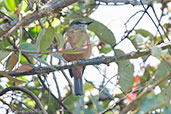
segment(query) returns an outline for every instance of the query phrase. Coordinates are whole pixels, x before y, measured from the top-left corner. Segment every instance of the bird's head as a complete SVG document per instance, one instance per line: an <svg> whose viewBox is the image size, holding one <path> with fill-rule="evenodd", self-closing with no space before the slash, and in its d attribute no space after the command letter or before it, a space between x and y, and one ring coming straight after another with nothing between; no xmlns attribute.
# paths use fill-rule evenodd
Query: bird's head
<svg viewBox="0 0 171 114"><path fill-rule="evenodd" d="M86 27L92 23L93 21L88 22L81 20L74 20L70 25L70 27Z"/></svg>

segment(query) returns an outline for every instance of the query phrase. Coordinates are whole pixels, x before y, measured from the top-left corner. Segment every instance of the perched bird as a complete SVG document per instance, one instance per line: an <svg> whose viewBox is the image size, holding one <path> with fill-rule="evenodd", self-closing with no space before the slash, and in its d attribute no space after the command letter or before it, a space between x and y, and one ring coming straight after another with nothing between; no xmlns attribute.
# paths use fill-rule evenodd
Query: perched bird
<svg viewBox="0 0 171 114"><path fill-rule="evenodd" d="M78 53L63 53L62 55L68 62L76 60L84 59L88 59L90 57L91 53L91 45L87 45L90 41L89 37L87 33L87 26L93 22L87 22L80 20L76 20L71 23L66 31L63 36L64 40L63 50L72 49L79 50L82 52ZM84 93L82 78L82 77L85 67L81 66L73 66L69 71L71 77L74 77L74 92L76 96L81 95L85 94Z"/></svg>

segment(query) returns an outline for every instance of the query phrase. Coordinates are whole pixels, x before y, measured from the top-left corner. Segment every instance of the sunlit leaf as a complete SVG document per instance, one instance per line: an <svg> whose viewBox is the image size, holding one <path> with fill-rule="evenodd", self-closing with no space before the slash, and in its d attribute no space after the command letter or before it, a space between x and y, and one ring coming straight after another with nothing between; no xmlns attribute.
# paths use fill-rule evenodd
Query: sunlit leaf
<svg viewBox="0 0 171 114"><path fill-rule="evenodd" d="M133 74L134 70L133 65L129 62L131 61L125 60L123 61L117 62L118 66L119 81L118 83L120 86L122 91L126 92L125 93L129 91L133 86L134 78ZM123 51L116 49L118 50L115 50L116 55L120 55L125 53L123 52L121 52Z"/></svg>
<svg viewBox="0 0 171 114"><path fill-rule="evenodd" d="M11 11L15 11L16 9L16 7L15 0L4 0L5 5L7 9Z"/></svg>
<svg viewBox="0 0 171 114"><path fill-rule="evenodd" d="M92 84L86 82L84 85L84 90L87 91L95 89L94 88Z"/></svg>
<svg viewBox="0 0 171 114"><path fill-rule="evenodd" d="M15 78L13 78L13 77L9 75L4 72L0 72L0 76L1 75L8 78L10 81L18 83L25 83L25 81L19 80Z"/></svg>
<svg viewBox="0 0 171 114"><path fill-rule="evenodd" d="M9 71L13 71L12 70L17 63L18 59L16 54L13 52L8 58L7 62L6 67Z"/></svg>
<svg viewBox="0 0 171 114"><path fill-rule="evenodd" d="M54 39L55 33L55 31L53 27L50 27L46 29L46 30L43 34L40 40L40 51L44 51L48 48L49 48L51 44Z"/></svg>

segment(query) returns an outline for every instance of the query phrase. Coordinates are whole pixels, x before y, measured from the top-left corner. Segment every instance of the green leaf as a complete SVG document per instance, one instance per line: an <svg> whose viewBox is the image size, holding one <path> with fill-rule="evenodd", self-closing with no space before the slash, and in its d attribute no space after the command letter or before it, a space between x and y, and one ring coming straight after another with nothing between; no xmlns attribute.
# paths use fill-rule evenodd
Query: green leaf
<svg viewBox="0 0 171 114"><path fill-rule="evenodd" d="M16 7L15 0L4 0L5 5L8 10L11 11L15 11L16 9Z"/></svg>
<svg viewBox="0 0 171 114"><path fill-rule="evenodd" d="M28 6L28 2L27 4L25 0L23 0L21 5L20 10L25 11Z"/></svg>
<svg viewBox="0 0 171 114"><path fill-rule="evenodd" d="M97 21L90 18L85 18L86 21L93 21L93 23L88 26L88 28L89 30L94 32L102 42L109 44L112 46L114 46L116 42L115 41L115 37L111 30L107 28L108 27L103 24Z"/></svg>
<svg viewBox="0 0 171 114"><path fill-rule="evenodd" d="M162 49L156 46L152 46L154 47L151 47L151 54L156 57L161 57L162 55Z"/></svg>
<svg viewBox="0 0 171 114"><path fill-rule="evenodd" d="M125 93L129 91L130 91L131 87L132 88L134 80L133 72L134 70L133 65L129 62L131 61L125 60L123 61L117 62L118 66L119 81L118 83L120 86L122 91L126 92ZM118 49L116 50L115 51L116 55L120 55L125 53L124 52Z"/></svg>
<svg viewBox="0 0 171 114"><path fill-rule="evenodd" d="M57 53L53 53L50 55L60 60L65 61L66 61L60 54L56 52Z"/></svg>
<svg viewBox="0 0 171 114"><path fill-rule="evenodd" d="M64 44L64 40L62 35L58 33L55 33L55 35L57 39L58 45L58 49L62 48Z"/></svg>
<svg viewBox="0 0 171 114"><path fill-rule="evenodd" d="M149 94L143 99L142 100L140 104L140 108L138 114L145 114L153 110L164 107L166 104L166 103L161 94L157 95L153 94L155 93L151 93Z"/></svg>
<svg viewBox="0 0 171 114"><path fill-rule="evenodd" d="M164 108L163 114L171 114L171 106L168 106Z"/></svg>
<svg viewBox="0 0 171 114"><path fill-rule="evenodd" d="M105 53L106 54L110 52L111 50L112 52L112 49L110 45L108 44L106 44L102 46L100 50L100 53Z"/></svg>
<svg viewBox="0 0 171 114"><path fill-rule="evenodd" d="M40 50L43 51L44 51L48 48L49 48L54 39L55 33L55 29L52 27L48 27L50 28L47 28L45 32L43 34L40 40Z"/></svg>
<svg viewBox="0 0 171 114"><path fill-rule="evenodd" d="M61 52L64 54L79 54L84 52L81 50L65 50Z"/></svg>
<svg viewBox="0 0 171 114"><path fill-rule="evenodd" d="M153 82L153 80L156 81L154 80L159 80L164 76L168 74L171 70L171 68L168 64L163 61L161 61L161 62L158 66L158 68L154 74L155 78L154 76L154 79L151 79L150 82ZM160 86L164 85L168 82L166 81L162 83L161 82Z"/></svg>
<svg viewBox="0 0 171 114"><path fill-rule="evenodd" d="M169 85L162 91L162 95L165 100L166 102L167 100L168 104L171 99L171 84Z"/></svg>
<svg viewBox="0 0 171 114"><path fill-rule="evenodd" d="M134 31L137 33L135 34L140 34L145 37L149 37L148 36L152 39L155 37L148 31L143 29L138 29Z"/></svg>
<svg viewBox="0 0 171 114"><path fill-rule="evenodd" d="M22 51L25 51L28 52L26 51L31 52L35 52L37 48L36 47L36 46L30 43L24 43L26 42L22 43L21 44L19 49Z"/></svg>
<svg viewBox="0 0 171 114"><path fill-rule="evenodd" d="M43 28L39 34L38 37L36 44L37 49L40 51L40 41L43 35L46 30L46 29Z"/></svg>
<svg viewBox="0 0 171 114"><path fill-rule="evenodd" d="M10 52L8 51L0 51L0 61L1 61L8 56Z"/></svg>

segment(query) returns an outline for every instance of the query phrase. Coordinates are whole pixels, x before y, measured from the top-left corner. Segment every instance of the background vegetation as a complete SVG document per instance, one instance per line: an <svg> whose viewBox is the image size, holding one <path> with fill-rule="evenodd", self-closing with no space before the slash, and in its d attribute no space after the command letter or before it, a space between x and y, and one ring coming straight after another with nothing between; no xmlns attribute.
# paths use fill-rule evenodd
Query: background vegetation
<svg viewBox="0 0 171 114"><path fill-rule="evenodd" d="M141 114L148 113L162 113L167 114L171 113L171 79L171 60L170 51L171 45L170 38L170 23L161 24L162 17L167 16L170 20L169 13L170 13L169 0L156 0L150 1L141 0L139 1L125 0L125 2L118 0L68 0L55 0L51 1L45 0L0 0L0 83L0 110L4 113L41 113L45 114L64 113L74 113L78 114L82 113L89 114L100 113L113 114L122 113L120 114L133 113ZM59 53L77 53L80 51L72 50L60 50L64 43L62 36L69 24L71 22L76 19L80 19L94 22L88 28L90 37L92 42L88 42L101 53L105 55L90 59L77 61L68 63L64 63L64 59ZM137 14L141 12L141 17L136 21L132 29L126 30L123 37L119 42L116 42L114 33L103 24L89 17L101 5L111 5L114 7L119 4L124 5L128 4L135 5L141 5L144 9L137 12L129 18L125 25ZM72 84L71 80L64 70L70 68L74 65L80 65L84 66L88 65L92 65L98 69L98 64L104 64L109 65L113 62L116 62L118 67L118 73L113 75L111 78L107 78L108 74L102 73L104 79L98 87L91 81L85 80L84 87L85 93L89 93L84 96L78 97L74 96L72 90ZM144 15L148 15L157 30L155 35L144 29L136 29L136 27L141 21ZM124 50L114 48L126 39L130 40L136 51L129 53L124 53ZM134 73L135 66L130 61L130 59L135 59L140 57L143 61L141 68L142 76L135 76ZM55 72L60 72L64 77L68 85L65 90L59 88L60 77L55 74ZM151 55L161 61L158 66L144 65ZM161 4L161 10L162 14L158 17L152 4ZM111 88L116 88L120 90L120 94L116 94L110 91ZM157 87L161 91L157 94L153 91ZM105 56L112 51L114 52L114 56ZM47 81L50 75L54 78L51 82ZM117 77L117 83L112 81L113 77ZM50 89L51 84L55 85L55 89ZM109 88L106 85L110 83L114 85ZM153 14L148 13L149 9L153 11ZM98 94L93 93L94 90L98 90ZM150 16L155 14L155 19ZM54 93L55 90L57 94Z"/></svg>

